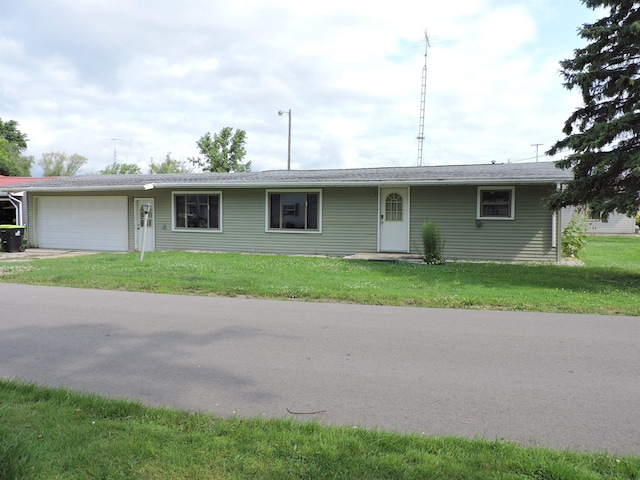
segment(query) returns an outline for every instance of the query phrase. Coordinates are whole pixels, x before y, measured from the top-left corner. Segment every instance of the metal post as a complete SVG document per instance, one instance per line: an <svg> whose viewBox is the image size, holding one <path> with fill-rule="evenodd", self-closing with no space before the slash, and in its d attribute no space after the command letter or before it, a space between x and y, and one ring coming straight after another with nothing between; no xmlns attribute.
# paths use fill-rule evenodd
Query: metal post
<svg viewBox="0 0 640 480"><path fill-rule="evenodd" d="M281 116L286 113L288 116L288 155L287 170L290 170L291 164L291 130L292 114L292 110L288 108L288 111L284 111L282 110L278 111L278 115Z"/></svg>
<svg viewBox="0 0 640 480"><path fill-rule="evenodd" d="M151 205L149 203L145 203L141 205L144 214L143 227L143 231L140 249L141 253L140 258L141 263L144 259L145 247L147 228L150 209Z"/></svg>
<svg viewBox="0 0 640 480"><path fill-rule="evenodd" d="M290 170L291 164L291 128L292 118L291 109L289 109L288 114L288 157L287 170Z"/></svg>

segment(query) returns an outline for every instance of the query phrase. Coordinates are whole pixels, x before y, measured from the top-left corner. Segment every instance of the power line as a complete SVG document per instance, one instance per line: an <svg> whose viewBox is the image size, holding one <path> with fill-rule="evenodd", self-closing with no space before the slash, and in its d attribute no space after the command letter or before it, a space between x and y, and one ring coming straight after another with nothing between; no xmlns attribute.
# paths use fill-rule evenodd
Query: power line
<svg viewBox="0 0 640 480"><path fill-rule="evenodd" d="M535 159L536 157L536 163L538 162L539 146L544 145L541 143L536 143L531 145L531 146L535 146L536 150L536 154Z"/></svg>

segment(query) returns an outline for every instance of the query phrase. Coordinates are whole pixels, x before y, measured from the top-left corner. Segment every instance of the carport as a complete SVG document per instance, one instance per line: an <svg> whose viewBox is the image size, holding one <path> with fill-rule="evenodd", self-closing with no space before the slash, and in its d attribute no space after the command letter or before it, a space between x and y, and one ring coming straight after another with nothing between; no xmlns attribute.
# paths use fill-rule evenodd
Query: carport
<svg viewBox="0 0 640 480"><path fill-rule="evenodd" d="M5 224L24 225L23 218L22 197L22 193L4 193L0 192L0 224Z"/></svg>

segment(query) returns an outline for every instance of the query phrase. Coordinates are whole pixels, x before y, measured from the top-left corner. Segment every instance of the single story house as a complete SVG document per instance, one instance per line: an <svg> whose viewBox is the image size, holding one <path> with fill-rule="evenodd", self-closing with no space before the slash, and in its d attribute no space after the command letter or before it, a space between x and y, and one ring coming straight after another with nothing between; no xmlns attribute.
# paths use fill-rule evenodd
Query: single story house
<svg viewBox="0 0 640 480"><path fill-rule="evenodd" d="M144 250L194 250L344 256L359 253L392 252L421 253L421 226L430 220L439 226L445 240L444 255L447 259L490 261L559 261L561 215L550 211L544 205L544 199L571 178L571 173L558 169L550 162L535 163L316 170L299 170L228 173L97 175L52 178L17 186L26 193L28 201L28 242L31 247L123 251L140 250L144 220L143 205L150 204Z"/></svg>
<svg viewBox="0 0 640 480"><path fill-rule="evenodd" d="M622 214L614 212L608 216L606 220L599 217L591 217L587 218L587 234L592 235L633 235L636 231L635 218ZM562 220L561 229L564 230L568 224L577 208L573 207L567 207L562 210Z"/></svg>

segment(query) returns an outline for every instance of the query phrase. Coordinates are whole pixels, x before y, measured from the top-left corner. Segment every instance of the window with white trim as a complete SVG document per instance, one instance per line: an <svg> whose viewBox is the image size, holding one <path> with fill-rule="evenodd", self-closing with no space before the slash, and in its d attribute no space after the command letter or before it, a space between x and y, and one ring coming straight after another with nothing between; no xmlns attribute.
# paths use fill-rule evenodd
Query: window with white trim
<svg viewBox="0 0 640 480"><path fill-rule="evenodd" d="M403 222L403 199L401 195L397 193L391 193L386 197L385 202L385 214L384 219L388 222L396 221Z"/></svg>
<svg viewBox="0 0 640 480"><path fill-rule="evenodd" d="M319 232L321 229L321 217L320 213L321 191L267 191L267 229L270 231L308 231Z"/></svg>
<svg viewBox="0 0 640 480"><path fill-rule="evenodd" d="M173 194L172 204L173 214L173 225L175 230L197 230L221 231L221 193L203 192L177 192Z"/></svg>
<svg viewBox="0 0 640 480"><path fill-rule="evenodd" d="M515 217L515 187L500 187L488 186L486 187L478 187L477 214L477 219L486 219L513 220Z"/></svg>

